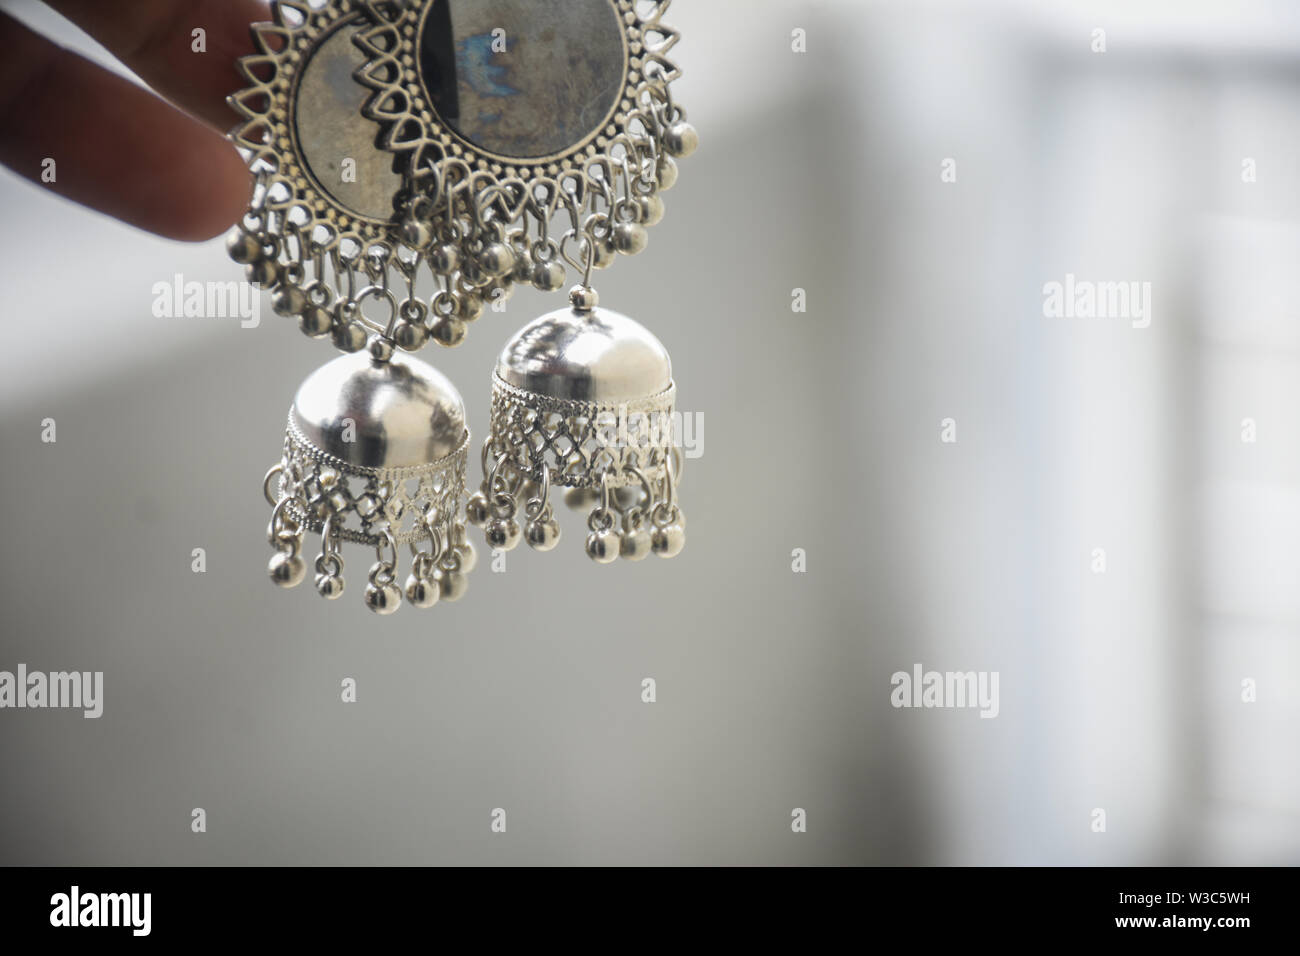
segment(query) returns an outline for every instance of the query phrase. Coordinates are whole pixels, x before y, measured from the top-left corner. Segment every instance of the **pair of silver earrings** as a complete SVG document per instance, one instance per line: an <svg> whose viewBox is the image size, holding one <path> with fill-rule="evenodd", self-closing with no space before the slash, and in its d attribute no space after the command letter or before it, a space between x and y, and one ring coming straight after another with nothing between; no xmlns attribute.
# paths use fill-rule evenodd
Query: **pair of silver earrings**
<svg viewBox="0 0 1300 956"><path fill-rule="evenodd" d="M652 333L633 320L599 306L592 273L643 249L677 175L676 159L693 152L697 137L669 88L679 74L667 57L678 36L660 19L671 0L569 0L541 5L518 0L278 0L271 22L252 27L257 51L238 65L249 86L229 99L243 120L231 135L255 174L253 201L227 248L252 281L271 291L273 309L344 352L303 381L289 413L282 457L262 482L270 507L271 579L289 588L311 576L321 596L342 595L345 541L376 549L364 596L368 608L385 615L406 601L420 608L461 597L476 559L466 525L481 526L489 548L551 550L561 537L555 498L587 512L586 552L595 562L677 555L685 541L677 490L682 462L673 442L674 385L668 353ZM552 292L573 281L569 306L531 321L508 341L493 372L490 432L481 448L482 484L465 500L470 438L461 394L445 376L412 355L431 341L454 348L489 306L523 283ZM313 564L304 552L307 533L321 536ZM399 549L410 550L409 572L399 587Z"/></svg>

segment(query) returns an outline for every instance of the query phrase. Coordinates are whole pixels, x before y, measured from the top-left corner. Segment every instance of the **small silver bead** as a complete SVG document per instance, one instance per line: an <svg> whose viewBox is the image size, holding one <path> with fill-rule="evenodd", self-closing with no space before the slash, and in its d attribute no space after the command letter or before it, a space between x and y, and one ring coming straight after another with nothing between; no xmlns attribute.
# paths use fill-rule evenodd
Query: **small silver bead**
<svg viewBox="0 0 1300 956"><path fill-rule="evenodd" d="M664 133L664 146L667 152L675 157L686 157L690 155L697 149L699 142L698 133L690 122L681 121L671 125Z"/></svg>
<svg viewBox="0 0 1300 956"><path fill-rule="evenodd" d="M398 347L406 351L416 351L424 346L428 338L428 330L424 325L405 321L400 321L394 329L394 339Z"/></svg>
<svg viewBox="0 0 1300 956"><path fill-rule="evenodd" d="M329 600L335 600L344 593L344 579L339 576L321 573L315 577L315 587L321 596Z"/></svg>
<svg viewBox="0 0 1300 956"><path fill-rule="evenodd" d="M610 237L607 237L603 240L595 240L595 254L593 262L593 268L602 270L607 268L617 259L617 252Z"/></svg>
<svg viewBox="0 0 1300 956"><path fill-rule="evenodd" d="M495 518L485 526L485 538L489 547L495 550L509 551L514 549L521 540L522 532L517 521L512 518Z"/></svg>
<svg viewBox="0 0 1300 956"><path fill-rule="evenodd" d="M429 259L431 267L437 274L448 275L455 271L459 263L459 255L457 247L452 244L448 243L439 246L430 254Z"/></svg>
<svg viewBox="0 0 1300 956"><path fill-rule="evenodd" d="M620 549L620 539L619 534L614 528L610 527L588 534L585 545L588 556L597 563L606 564L613 562L619 557Z"/></svg>
<svg viewBox="0 0 1300 956"><path fill-rule="evenodd" d="M268 571L271 580L277 585L284 588L292 588L301 583L306 574L306 564L302 558L288 552L278 552L269 560Z"/></svg>
<svg viewBox="0 0 1300 956"><path fill-rule="evenodd" d="M551 551L558 543L560 536L560 529L558 523L552 519L545 521L534 520L527 523L525 530L525 535L527 542L532 549L541 552Z"/></svg>
<svg viewBox="0 0 1300 956"><path fill-rule="evenodd" d="M657 165L657 179L661 190L670 190L678 180L678 169L674 160L669 156L661 156Z"/></svg>
<svg viewBox="0 0 1300 956"><path fill-rule="evenodd" d="M585 312L594 310L599 305L599 296L595 289L587 286L576 285L570 289L569 295L570 303L574 309Z"/></svg>
<svg viewBox="0 0 1300 956"><path fill-rule="evenodd" d="M685 529L679 524L674 522L662 527L657 527L652 534L652 550L661 557L668 558L676 556L683 549L685 538Z"/></svg>
<svg viewBox="0 0 1300 956"><path fill-rule="evenodd" d="M663 201L657 194L639 197L636 202L640 222L646 226L654 226L663 220L665 210Z"/></svg>
<svg viewBox="0 0 1300 956"><path fill-rule="evenodd" d="M532 284L542 292L552 292L562 288L566 278L566 271L560 263L553 261L538 264L532 275Z"/></svg>
<svg viewBox="0 0 1300 956"><path fill-rule="evenodd" d="M422 579L412 573L407 579L405 585L405 594L409 603L418 608L428 608L436 604L440 596L439 586L434 581Z"/></svg>
<svg viewBox="0 0 1300 956"><path fill-rule="evenodd" d="M431 330L432 336L437 343L445 347L454 347L462 343L466 336L467 328L465 323L459 319L452 316L443 316L435 321Z"/></svg>
<svg viewBox="0 0 1300 956"><path fill-rule="evenodd" d="M457 317L464 322L471 322L476 320L483 314L484 306L483 300L478 294L472 293L461 296L457 310Z"/></svg>
<svg viewBox="0 0 1300 956"><path fill-rule="evenodd" d="M341 350L348 352L356 352L365 347L367 340L367 329L356 321L337 325L332 329L332 336L335 346Z"/></svg>
<svg viewBox="0 0 1300 956"><path fill-rule="evenodd" d="M268 290L279 282L281 275L281 268L275 260L266 258L259 258L246 266L246 275L249 282Z"/></svg>
<svg viewBox="0 0 1300 956"><path fill-rule="evenodd" d="M502 242L493 242L485 246L478 256L478 263L486 275L496 278L509 274L513 270L515 259L514 254L509 245Z"/></svg>
<svg viewBox="0 0 1300 956"><path fill-rule="evenodd" d="M490 506L485 493L477 492L468 499L466 506L466 519L473 525L477 527L483 527L491 518Z"/></svg>
<svg viewBox="0 0 1300 956"><path fill-rule="evenodd" d="M460 569L463 573L467 574L473 571L477 564L478 557L475 549L469 541L465 541L455 550L460 559Z"/></svg>
<svg viewBox="0 0 1300 956"><path fill-rule="evenodd" d="M333 317L329 310L318 306L313 306L302 312L299 322L300 329L307 335L313 337L320 337L329 333L333 325Z"/></svg>
<svg viewBox="0 0 1300 956"><path fill-rule="evenodd" d="M375 362L384 363L390 361L394 353L393 343L383 336L376 334L370 337L368 344L368 350L371 357Z"/></svg>
<svg viewBox="0 0 1300 956"><path fill-rule="evenodd" d="M652 546L651 534L642 527L634 530L623 533L620 538L620 557L630 561L641 561L650 554Z"/></svg>
<svg viewBox="0 0 1300 956"><path fill-rule="evenodd" d="M599 497L599 493L596 489L583 487L574 487L566 490L564 494L564 502L569 508L580 511L590 511Z"/></svg>
<svg viewBox="0 0 1300 956"><path fill-rule="evenodd" d="M635 255L644 250L648 241L647 229L638 223L630 222L620 222L614 227L612 240L615 250L625 255Z"/></svg>
<svg viewBox="0 0 1300 956"><path fill-rule="evenodd" d="M466 574L460 571L451 571L439 568L434 574L434 580L438 585L441 599L450 602L458 601L466 592L468 587L468 580Z"/></svg>
<svg viewBox="0 0 1300 956"><path fill-rule="evenodd" d="M372 611L381 615L386 615L394 613L400 605L402 596L398 588L391 584L379 586L372 584L368 584L365 590L365 604Z"/></svg>
<svg viewBox="0 0 1300 956"><path fill-rule="evenodd" d="M301 289L293 285L284 284L272 295L272 308L276 314L286 317L297 316L305 310L308 303L305 295Z"/></svg>
<svg viewBox="0 0 1300 956"><path fill-rule="evenodd" d="M404 243L414 249L421 249L429 243L432 237L432 232L427 222L411 219L403 222L401 226L401 235Z"/></svg>
<svg viewBox="0 0 1300 956"><path fill-rule="evenodd" d="M239 229L227 238L226 247L229 255L235 262L246 265L252 263L260 257L262 252L261 244L257 237Z"/></svg>
<svg viewBox="0 0 1300 956"><path fill-rule="evenodd" d="M512 276L515 281L521 283L531 283L534 278L536 264L527 249L514 248L515 260L512 271Z"/></svg>

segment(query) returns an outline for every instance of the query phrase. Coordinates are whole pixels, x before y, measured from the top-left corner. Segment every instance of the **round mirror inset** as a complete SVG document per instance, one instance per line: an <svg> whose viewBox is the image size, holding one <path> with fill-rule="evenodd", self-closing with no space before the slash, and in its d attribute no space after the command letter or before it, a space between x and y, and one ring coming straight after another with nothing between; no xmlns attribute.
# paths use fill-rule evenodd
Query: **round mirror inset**
<svg viewBox="0 0 1300 956"><path fill-rule="evenodd" d="M628 54L624 28L612 0L432 0L421 25L419 65L425 90L441 121L481 150L507 158L532 159L560 154L581 144L602 127L613 114L626 80Z"/></svg>
<svg viewBox="0 0 1300 956"><path fill-rule="evenodd" d="M296 145L306 170L319 188L339 206L358 216L385 222L393 217L393 198L401 186L401 178L393 169L393 156L375 146L381 126L361 113L370 92L353 78L353 72L366 64L365 56L352 42L353 30L345 25L323 40L304 64L298 83L295 115L293 120Z"/></svg>

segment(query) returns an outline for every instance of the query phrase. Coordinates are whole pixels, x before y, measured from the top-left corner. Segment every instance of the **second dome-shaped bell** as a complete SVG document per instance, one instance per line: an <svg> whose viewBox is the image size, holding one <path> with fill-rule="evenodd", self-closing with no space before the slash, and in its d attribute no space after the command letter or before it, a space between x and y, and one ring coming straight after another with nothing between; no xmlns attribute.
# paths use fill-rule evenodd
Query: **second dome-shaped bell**
<svg viewBox="0 0 1300 956"><path fill-rule="evenodd" d="M554 486L565 488L568 504L588 509L586 551L599 564L617 559L640 560L652 552L668 558L684 547L684 520L676 495L681 460L673 445L674 384L668 352L654 335L630 318L598 307L595 291L580 285L571 292L572 307L549 313L529 323L508 342L499 357L493 379L490 433L483 447L483 484L466 506L469 521L483 528L489 548L510 550L523 540L539 552L553 549L561 534L550 499Z"/></svg>

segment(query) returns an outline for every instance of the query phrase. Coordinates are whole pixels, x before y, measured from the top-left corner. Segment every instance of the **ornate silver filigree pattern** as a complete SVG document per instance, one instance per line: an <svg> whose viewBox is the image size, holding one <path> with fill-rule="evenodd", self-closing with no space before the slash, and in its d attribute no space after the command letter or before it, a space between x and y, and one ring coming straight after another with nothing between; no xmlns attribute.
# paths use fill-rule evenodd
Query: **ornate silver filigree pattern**
<svg viewBox="0 0 1300 956"><path fill-rule="evenodd" d="M639 469L652 483L662 483L673 447L673 416L675 385L647 399L615 403L597 403L549 398L523 391L494 376L491 413L491 429L484 458L494 460L503 455L525 478L541 482L543 468L549 472L550 483L565 487L600 489L606 480L612 488L639 484L641 480L634 472Z"/></svg>

